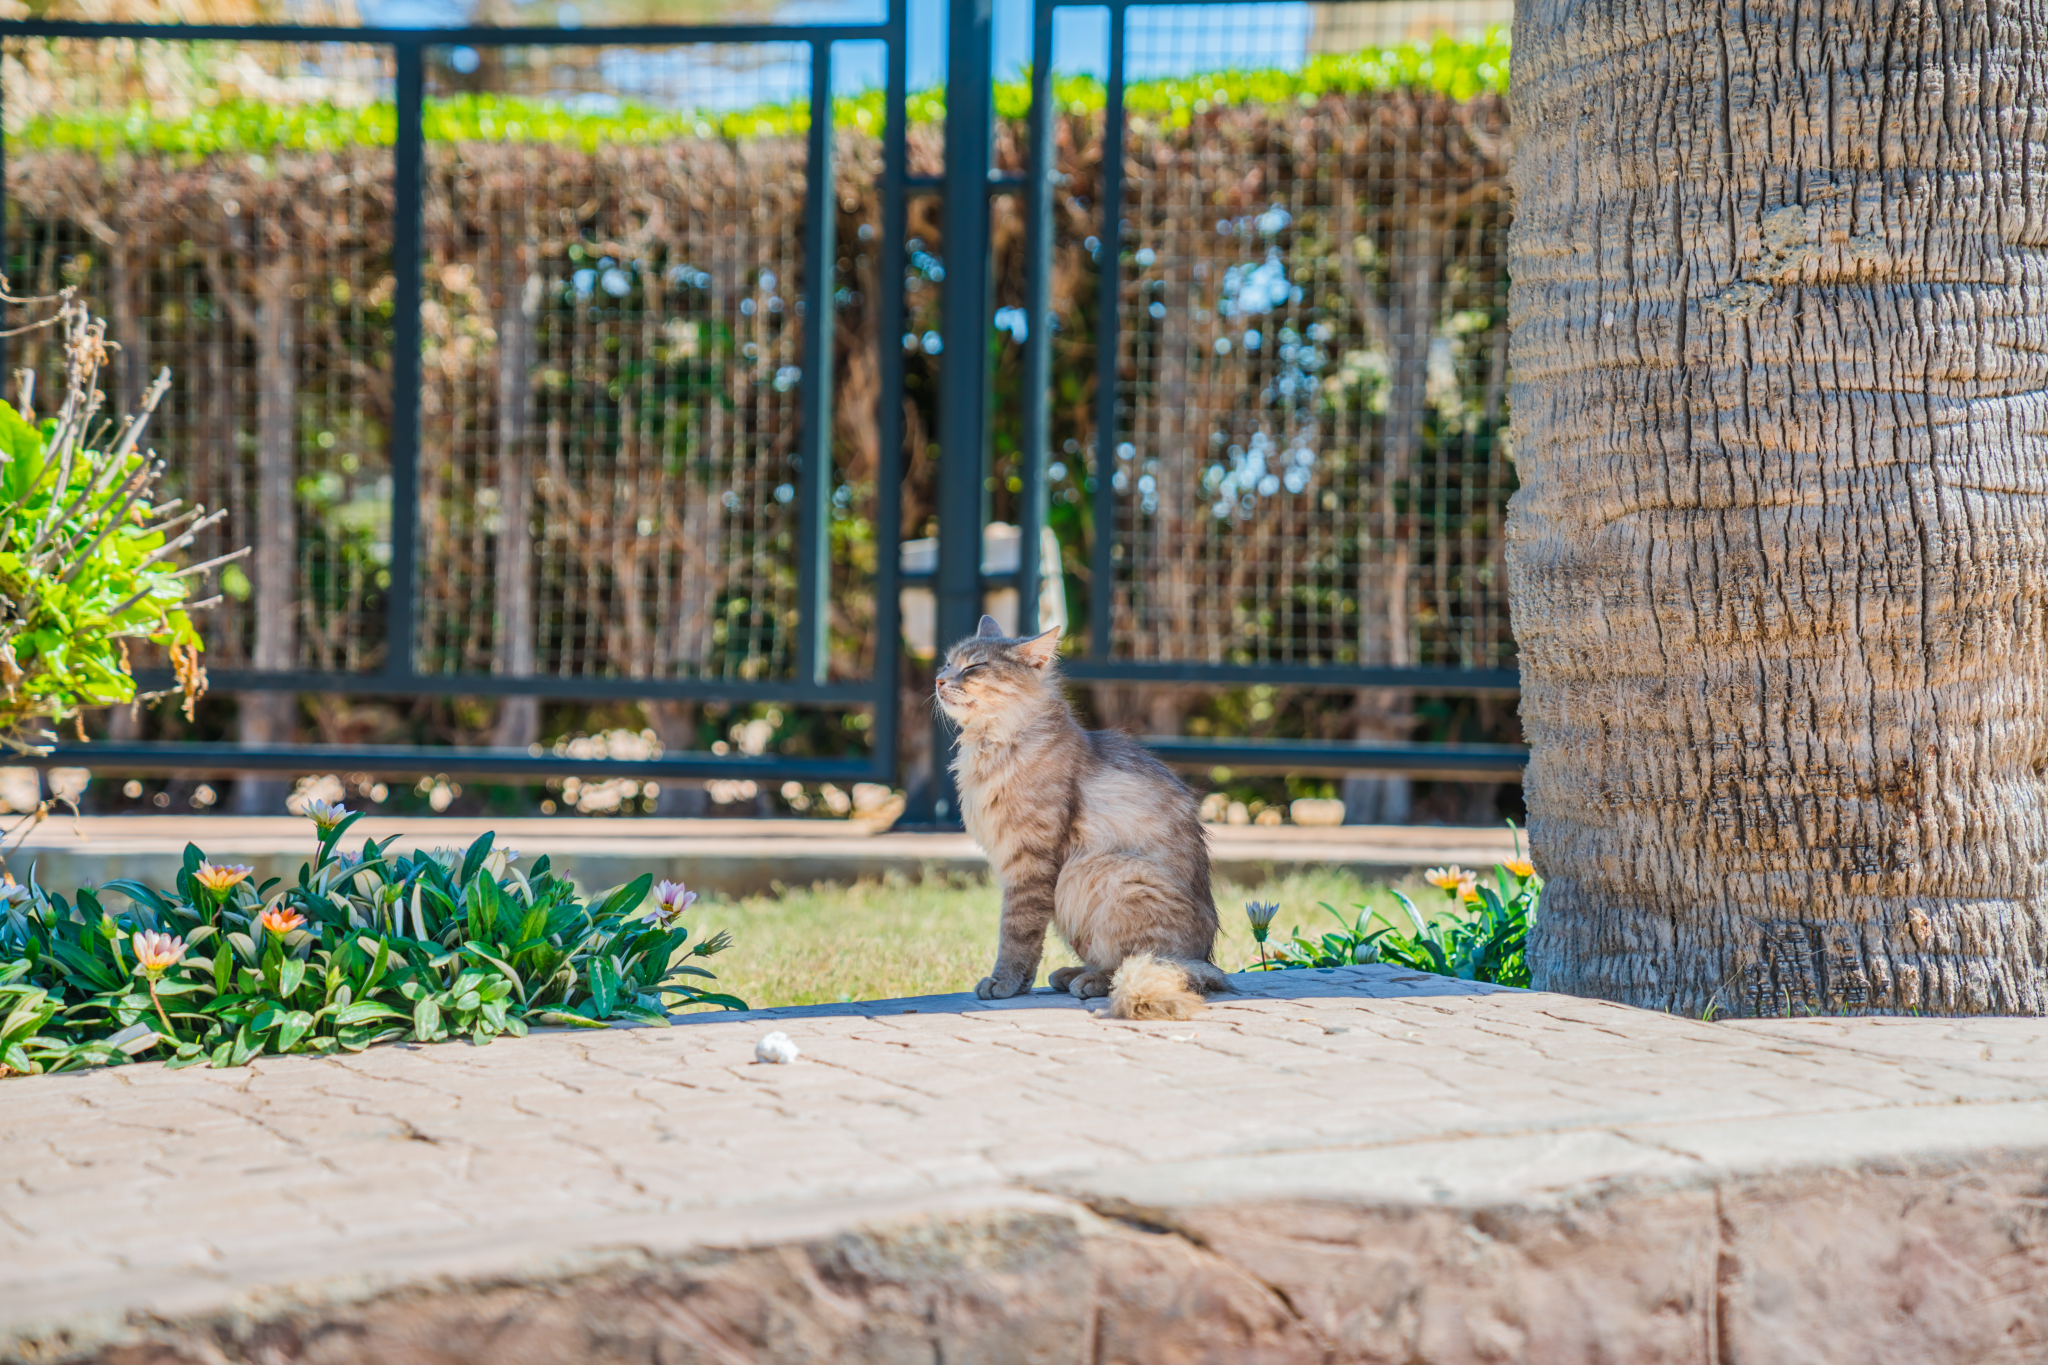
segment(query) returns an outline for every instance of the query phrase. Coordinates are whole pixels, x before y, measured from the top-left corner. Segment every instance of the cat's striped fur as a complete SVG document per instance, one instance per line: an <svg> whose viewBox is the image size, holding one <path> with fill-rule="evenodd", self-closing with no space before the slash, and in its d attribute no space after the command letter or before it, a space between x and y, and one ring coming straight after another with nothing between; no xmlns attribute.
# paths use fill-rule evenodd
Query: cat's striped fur
<svg viewBox="0 0 2048 1365"><path fill-rule="evenodd" d="M950 650L936 682L939 704L961 729L953 762L966 828L989 854L1003 890L1000 942L994 971L975 988L981 998L1006 998L1028 989L1036 976L1048 924L1055 925L1084 965L1054 972L1050 983L1079 997L1111 995L1112 1012L1124 1017L1183 1018L1200 1005L1199 995L1229 988L1211 956L1219 924L1211 890L1207 840L1193 795L1165 766L1124 734L1082 731L1064 698L1055 661L1056 632L1025 640L1003 638L995 620L984 616L980 633ZM1118 977L1126 958L1146 955L1176 970L1145 970L1142 960Z"/></svg>

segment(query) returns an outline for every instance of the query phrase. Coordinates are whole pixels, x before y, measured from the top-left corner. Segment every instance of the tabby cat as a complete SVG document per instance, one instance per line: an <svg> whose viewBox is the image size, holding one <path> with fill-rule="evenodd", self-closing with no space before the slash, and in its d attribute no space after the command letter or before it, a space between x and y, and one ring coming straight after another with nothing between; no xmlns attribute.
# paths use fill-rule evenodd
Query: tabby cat
<svg viewBox="0 0 2048 1365"><path fill-rule="evenodd" d="M1109 995L1112 1015L1127 1018L1186 1018L1202 1007L1202 995L1230 988L1211 958L1218 920L1211 890L1207 840L1193 795L1162 763L1122 733L1083 731L1068 708L1055 662L1057 631L1025 639L1005 638L995 619L983 616L977 635L951 648L936 681L937 701L960 729L953 770L967 830L988 853L1004 891L995 970L975 987L981 999L1007 998L1029 989L1037 974L1047 926L1054 923L1083 965L1054 971L1050 984L1081 999Z"/></svg>

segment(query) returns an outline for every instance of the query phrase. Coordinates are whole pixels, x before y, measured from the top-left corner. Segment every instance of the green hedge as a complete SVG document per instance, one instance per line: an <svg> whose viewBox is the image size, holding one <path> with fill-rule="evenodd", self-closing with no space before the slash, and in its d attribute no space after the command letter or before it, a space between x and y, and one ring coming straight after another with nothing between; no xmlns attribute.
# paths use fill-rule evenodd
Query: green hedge
<svg viewBox="0 0 2048 1365"><path fill-rule="evenodd" d="M1127 111L1181 125L1206 110L1236 105L1299 102L1332 94L1351 95L1397 90L1427 91L1462 99L1507 89L1509 38L1496 30L1477 40L1438 38L1435 42L1312 57L1300 70L1229 71L1131 83L1125 93ZM395 138L395 106L383 102L351 107L322 102L293 105L234 98L178 117L161 117L139 102L122 111L82 111L32 119L11 141L20 148L174 152L195 155L391 145ZM573 109L556 102L485 94L463 94L426 101L423 128L428 141L559 143L592 148L605 143L650 143L689 137L774 137L801 133L809 126L806 100L725 113L683 112L631 104L603 111ZM839 126L878 134L883 126L884 95L874 90L834 102ZM1054 90L1062 111L1079 116L1101 108L1105 89L1091 77L1057 80ZM1000 82L993 93L999 117L1021 120L1029 111L1028 83ZM912 123L936 122L945 116L942 89L911 93L906 108Z"/></svg>

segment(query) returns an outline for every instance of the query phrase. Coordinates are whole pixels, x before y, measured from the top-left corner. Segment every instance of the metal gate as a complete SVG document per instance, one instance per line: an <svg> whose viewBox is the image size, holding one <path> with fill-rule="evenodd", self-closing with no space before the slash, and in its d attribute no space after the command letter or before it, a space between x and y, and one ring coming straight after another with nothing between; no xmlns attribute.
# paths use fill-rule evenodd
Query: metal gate
<svg viewBox="0 0 2048 1365"><path fill-rule="evenodd" d="M257 51L260 45L283 45L289 59L282 66L327 73L352 64L370 69L367 85L387 79L393 126L389 133L388 185L368 190L360 183L363 146L347 147L330 159L334 188L325 202L252 205L224 195L252 198L268 189L261 168L247 190L217 190L205 211L230 218L235 227L221 254L238 247L255 258L206 263L215 293L231 292L218 276L236 268L258 273L271 268L258 219L266 211L273 222L294 214L362 215L361 201L389 195L389 262L388 583L367 608L359 600L340 634L348 638L326 653L340 666L306 667L304 630L292 658L263 658L263 633L281 609L299 614L296 603L254 601L241 613L240 634L257 642L225 666L211 654L213 688L242 693L322 691L400 696L425 693L548 697L757 701L872 708L871 751L865 759L795 758L771 754L674 753L643 760L587 760L528 751L367 746L124 743L60 744L47 761L135 771L194 770L294 770L336 767L369 772L539 775L571 769L625 777L710 777L887 782L894 776L898 653L875 647L865 678L828 677L828 531L834 493L831 452L835 231L833 53L858 43L880 46L884 76L881 129L862 130L880 143L879 210L873 254L884 262L902 257L904 148L904 14L898 2L883 22L873 24L697 27L659 26L581 30L472 28L440 30L321 29L283 26L251 28L21 21L0 26L20 70L35 71L37 57L68 44L79 71L57 73L51 83L61 89L66 73L88 81L93 73L78 48L125 51L177 48L200 54L210 45L229 45L224 56ZM756 49L763 69L800 64L801 102L789 111L791 126L803 141L801 198L801 240L791 264L802 283L794 292L769 269L744 266L723 290L749 294L725 310L739 319L765 321L771 312L795 319L795 327L777 326L732 349L750 357L747 367L774 370L763 391L774 390L762 424L785 422L789 449L749 451L749 466L720 471L733 481L725 499L755 498L753 537L741 550L783 571L756 631L774 636L766 645L758 639L703 668L678 667L654 654L630 660L572 659L569 667L548 671L528 659L523 667L475 667L460 637L437 649L436 628L447 624L427 620L441 585L422 558L423 541L431 543L420 523L422 410L433 391L422 383L422 354L434 347L421 322L444 307L435 297L463 267L429 259L423 247L423 187L437 178L425 125L431 73L473 71L494 53L579 54L601 67L623 54L657 74L667 69L673 82L691 79L690 64L675 58L713 45L721 54ZM87 241L66 260L119 249L119 239L151 211L169 212L167 203L119 203L119 195L138 188L120 181L148 156L121 155L117 127L109 145L89 146L77 155L106 159L108 174L93 183L109 201L54 205L45 216L95 217L109 243ZM874 514L876 539L887 544L898 538L894 498L885 494L900 481L902 363L900 353L883 346L874 401L879 463ZM588 265L546 284L582 298L637 291L647 265L595 255ZM60 110L70 119L37 148L33 132L8 139L31 150L10 150L10 207L19 210L25 192L46 187L25 185L24 162L38 158L52 164L66 156L65 127L93 127L92 111ZM896 558L884 554L876 563L873 581L876 638L893 639L897 632ZM87 291L97 310L114 312L114 337L135 350L140 338L123 336L121 285L96 264ZM719 288L691 259L661 261L670 278L658 281L664 289ZM874 301L881 335L900 331L901 292L884 287ZM43 165L33 169L45 179L64 179L78 199L94 199L78 185L93 178L74 167ZM62 250L24 253L20 225L24 213L11 214L10 262L63 256ZM647 512L660 517L677 509L658 505L641 511L639 525L613 528L624 539L648 538ZM300 592L306 591L309 555L304 546L292 546L298 569L289 576ZM333 289L375 287L374 270L355 269L352 282L337 276ZM295 413L285 415L292 458L306 443ZM265 529L259 517L234 529L237 536L257 539L259 563ZM167 360L175 366L206 363L202 355L151 354L150 361ZM673 349L688 350L700 324L685 320ZM478 99L465 113L489 121L493 111L490 99ZM612 597L598 603L597 613L616 608L617 594L639 585L614 583ZM319 145L301 139L291 146L304 159L318 159ZM766 193L770 185L749 185L742 166L737 190ZM732 548L734 517L727 516L720 548ZM461 625L467 616L459 602L441 614ZM551 447L536 463L560 466L562 452ZM207 231L186 221L174 229L199 238ZM554 436L526 431L527 444L547 444ZM492 566L500 576L525 570L501 561ZM460 104L461 94L441 90L442 105ZM286 241L269 251L307 249L304 243ZM159 148L157 160L175 159L179 148ZM253 423L260 444L265 415L258 410ZM344 119L316 99L319 116ZM526 364L544 363L527 341ZM500 411L497 436L515 420ZM185 298L185 317L206 301ZM470 582L461 587L473 595L491 585ZM715 306L702 325L720 326ZM271 400L266 389L255 400L258 409ZM623 441L633 435L622 428L609 434ZM370 242L362 248L373 256L383 243ZM443 279L427 279L428 267L438 268ZM728 69L748 72L745 57ZM158 683L158 671L147 671L143 681ZM20 104L25 94L10 90L8 98ZM194 113L193 126L205 125L204 113ZM517 352L498 336L498 350ZM264 159L259 150L247 153L252 163ZM303 484L305 471L294 466L294 478ZM310 172L299 179L311 184L320 177ZM261 331L261 317L243 331ZM715 140L720 130L698 126ZM305 307L293 306L305 327ZM657 632L662 618L648 617ZM326 74L307 79L339 81ZM619 284L627 270L636 278ZM345 667L353 659L369 666Z"/></svg>
<svg viewBox="0 0 2048 1365"><path fill-rule="evenodd" d="M223 417L250 468L287 448L299 488L336 481L338 519L387 476L388 562L287 543L300 593L315 579L327 614L276 646L278 597L244 602L211 672L219 690L779 702L867 711L866 758L677 752L639 761L497 749L108 742L59 746L49 762L134 771L250 770L885 781L896 779L901 587L929 582L940 640L971 633L988 589L1015 587L1023 628L1036 624L1050 498L1086 503L1087 630L1067 670L1079 680L1513 693L1516 676L1497 569L1505 458L1504 278L1490 262L1505 221L1493 171L1470 173L1492 131L1424 108L1400 135L1444 187L1385 172L1386 142L1261 151L1293 189L1191 231L1164 207L1171 166L1201 166L1215 124L1152 114L1133 135L1132 33L1204 8L1111 3L1100 113L1063 115L1055 92L1055 17L1097 5L1035 0L1025 164L997 164L992 16L985 2L950 0L942 174L914 174L908 142L905 0L877 24L417 30L6 22L0 32L31 90L9 90L5 174L9 262L80 260L120 331L124 290L151 289L180 329L151 354L180 367L263 362L261 279L222 306L224 268L261 269L317 234L277 223L325 216L330 267L290 316L372 336L325 370L315 433L256 380L249 412ZM312 53L275 64L281 126L315 103L360 138L352 150L290 126L244 146L202 98L176 141L116 103L37 124L45 106L101 99L90 73L38 83L37 53L84 50ZM898 555L905 454L905 327L906 195L943 196L942 327L925 336L937 386L936 566L907 575ZM991 201L1021 197L1025 233L1018 565L984 573L991 467ZM1517 746L1152 738L1155 750L1186 764L1498 779L1520 772ZM55 207L66 193L136 193L135 169L221 157L229 149L246 183L165 186L136 211L177 219L147 285L122 285L119 226ZM798 240L755 242L789 179L686 109L700 51L758 54L717 68L756 81L763 99L722 105L758 122L764 144L803 146ZM872 329L873 487L833 469L834 317L859 294ZM668 83L670 118L592 99L559 101L547 144L520 162L520 120L542 116L470 78L555 61L551 81ZM646 158L680 138L701 158L666 174L722 186L710 209L658 197L624 211ZM533 258L514 253L525 185L536 199L589 220ZM594 528L575 552L506 538L544 484L556 517ZM835 130L834 48L878 66L880 102L851 102L859 128ZM1345 241L1332 277L1304 293L1294 244L1312 218ZM1079 204L1055 160L1062 117L1071 143L1100 139L1096 194ZM866 496L875 552L857 575L831 528L849 498ZM1053 413L1049 395L1077 363L1094 370L1088 415ZM491 430L466 429L447 394L497 383ZM1093 361L1055 351L1055 328L1093 308ZM631 352L603 392L579 390L578 356ZM1456 260L1404 247L1418 232L1481 243ZM22 237L59 217L79 245L31 250ZM835 582L867 615L834 637ZM553 574L548 620L535 624L533 573ZM517 166L436 151L462 137ZM1297 171L1320 155L1356 162L1320 179ZM1447 419L1444 384L1483 392ZM1056 297L1060 261L1093 297ZM358 91L331 73L352 61L370 71ZM835 163L865 179L841 202ZM952 815L942 773L925 809ZM724 564L725 588L684 591ZM602 546L656 547L603 563ZM1380 118L1331 105L1338 124ZM527 646L504 624L525 610Z"/></svg>

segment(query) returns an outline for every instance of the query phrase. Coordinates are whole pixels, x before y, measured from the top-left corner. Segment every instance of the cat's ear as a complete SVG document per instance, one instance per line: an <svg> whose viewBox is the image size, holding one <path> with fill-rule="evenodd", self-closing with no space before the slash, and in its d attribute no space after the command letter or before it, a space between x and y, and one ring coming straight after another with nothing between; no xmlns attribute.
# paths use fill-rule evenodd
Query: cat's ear
<svg viewBox="0 0 2048 1365"><path fill-rule="evenodd" d="M1037 636L1021 643L1014 649L1017 656L1032 667L1042 669L1048 666L1056 656L1059 640L1059 629L1055 627Z"/></svg>
<svg viewBox="0 0 2048 1365"><path fill-rule="evenodd" d="M982 615L975 638L991 639L1004 637L1004 631L995 618L989 615Z"/></svg>

